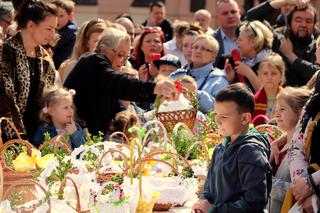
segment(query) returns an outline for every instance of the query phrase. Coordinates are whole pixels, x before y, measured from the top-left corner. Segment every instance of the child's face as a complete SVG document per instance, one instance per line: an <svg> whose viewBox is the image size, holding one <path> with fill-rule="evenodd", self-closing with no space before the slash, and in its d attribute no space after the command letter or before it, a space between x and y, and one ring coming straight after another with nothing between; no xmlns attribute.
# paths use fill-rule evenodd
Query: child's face
<svg viewBox="0 0 320 213"><path fill-rule="evenodd" d="M57 9L58 17L58 22L57 29L60 29L64 27L71 19L71 15L67 13L64 9L58 7Z"/></svg>
<svg viewBox="0 0 320 213"><path fill-rule="evenodd" d="M167 76L168 76L173 72L177 70L177 67L174 66L170 64L161 64L159 67L159 74L166 77Z"/></svg>
<svg viewBox="0 0 320 213"><path fill-rule="evenodd" d="M258 76L262 84L265 89L276 88L277 88L280 86L282 79L282 75L280 71L274 66L269 64L266 64L261 67L260 68L258 72Z"/></svg>
<svg viewBox="0 0 320 213"><path fill-rule="evenodd" d="M89 39L87 43L87 44L89 51L89 52L93 52L95 48L97 43L99 40L101 33L96 32L91 34Z"/></svg>
<svg viewBox="0 0 320 213"><path fill-rule="evenodd" d="M215 110L214 108L215 116L216 124L217 124L219 131L220 134L224 136L236 136L240 134L243 130L245 126L247 126L250 121L250 116L246 115L251 113L239 113L236 103L231 101L226 101L224 102L215 102Z"/></svg>
<svg viewBox="0 0 320 213"><path fill-rule="evenodd" d="M293 111L291 107L284 98L280 98L278 100L277 98L276 111L276 119L277 125L281 130L285 131L289 131L293 129L296 125L298 121L299 117L299 115Z"/></svg>
<svg viewBox="0 0 320 213"><path fill-rule="evenodd" d="M61 125L64 125L71 122L71 118L72 120L74 118L74 114L73 101L68 98L64 98L54 105L50 107L48 107L48 112L51 117L53 121Z"/></svg>

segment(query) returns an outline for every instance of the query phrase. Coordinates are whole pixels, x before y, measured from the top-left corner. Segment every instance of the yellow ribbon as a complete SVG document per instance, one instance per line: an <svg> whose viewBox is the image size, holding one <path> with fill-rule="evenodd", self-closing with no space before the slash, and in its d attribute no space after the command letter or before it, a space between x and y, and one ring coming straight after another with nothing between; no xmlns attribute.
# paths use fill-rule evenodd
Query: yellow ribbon
<svg viewBox="0 0 320 213"><path fill-rule="evenodd" d="M40 151L36 149L32 149L32 152L31 157L25 152L20 153L14 161L13 159L13 165L15 170L21 172L29 171L38 168L36 167L44 168L48 165L51 160L54 159L54 154L48 154L42 157L41 158L41 153Z"/></svg>

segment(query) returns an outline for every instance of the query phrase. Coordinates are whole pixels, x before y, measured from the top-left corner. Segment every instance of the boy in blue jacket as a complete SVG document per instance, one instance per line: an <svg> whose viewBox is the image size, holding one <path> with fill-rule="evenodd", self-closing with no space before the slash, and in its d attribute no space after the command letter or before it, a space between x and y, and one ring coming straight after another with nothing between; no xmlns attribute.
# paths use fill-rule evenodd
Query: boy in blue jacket
<svg viewBox="0 0 320 213"><path fill-rule="evenodd" d="M205 184L204 191L201 195L199 201L193 205L193 212L200 213L205 213L210 212L219 213L226 212L235 213L240 212L253 213L265 212L272 183L272 177L271 170L268 159L270 148L268 140L266 136L261 134L254 129L249 130L249 126L254 108L254 98L252 93L242 83L238 83L229 86L219 92L215 99L215 109L216 123L221 133L226 139L215 148Z"/></svg>

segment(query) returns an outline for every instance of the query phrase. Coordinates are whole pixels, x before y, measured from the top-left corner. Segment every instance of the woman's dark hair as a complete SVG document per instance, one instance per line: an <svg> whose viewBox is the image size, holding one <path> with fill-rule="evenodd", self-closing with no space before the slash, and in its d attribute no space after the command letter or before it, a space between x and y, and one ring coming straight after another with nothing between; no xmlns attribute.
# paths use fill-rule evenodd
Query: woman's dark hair
<svg viewBox="0 0 320 213"><path fill-rule="evenodd" d="M219 92L215 98L216 103L217 102L234 102L237 106L239 113L244 113L248 112L252 114L253 114L254 110L254 96L248 87L241 83L236 83L230 85Z"/></svg>
<svg viewBox="0 0 320 213"><path fill-rule="evenodd" d="M48 16L57 16L57 11L56 7L52 4L43 2L38 0L25 0L21 6L19 8L15 18L16 21L18 26L18 29L26 28L28 21L32 21L36 24L40 23L41 22Z"/></svg>

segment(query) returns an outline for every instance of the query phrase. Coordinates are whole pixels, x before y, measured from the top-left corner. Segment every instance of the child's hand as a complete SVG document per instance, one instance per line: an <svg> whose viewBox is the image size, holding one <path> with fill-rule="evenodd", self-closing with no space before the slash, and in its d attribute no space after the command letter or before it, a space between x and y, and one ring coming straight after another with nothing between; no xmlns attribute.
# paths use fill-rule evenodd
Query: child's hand
<svg viewBox="0 0 320 213"><path fill-rule="evenodd" d="M209 212L209 210L211 206L210 202L207 200L200 199L200 200L195 203L192 207L192 212L195 213L205 213Z"/></svg>
<svg viewBox="0 0 320 213"><path fill-rule="evenodd" d="M66 128L65 128L67 132L71 135L77 130L77 128L73 119L74 118L71 118L71 122L66 124Z"/></svg>

